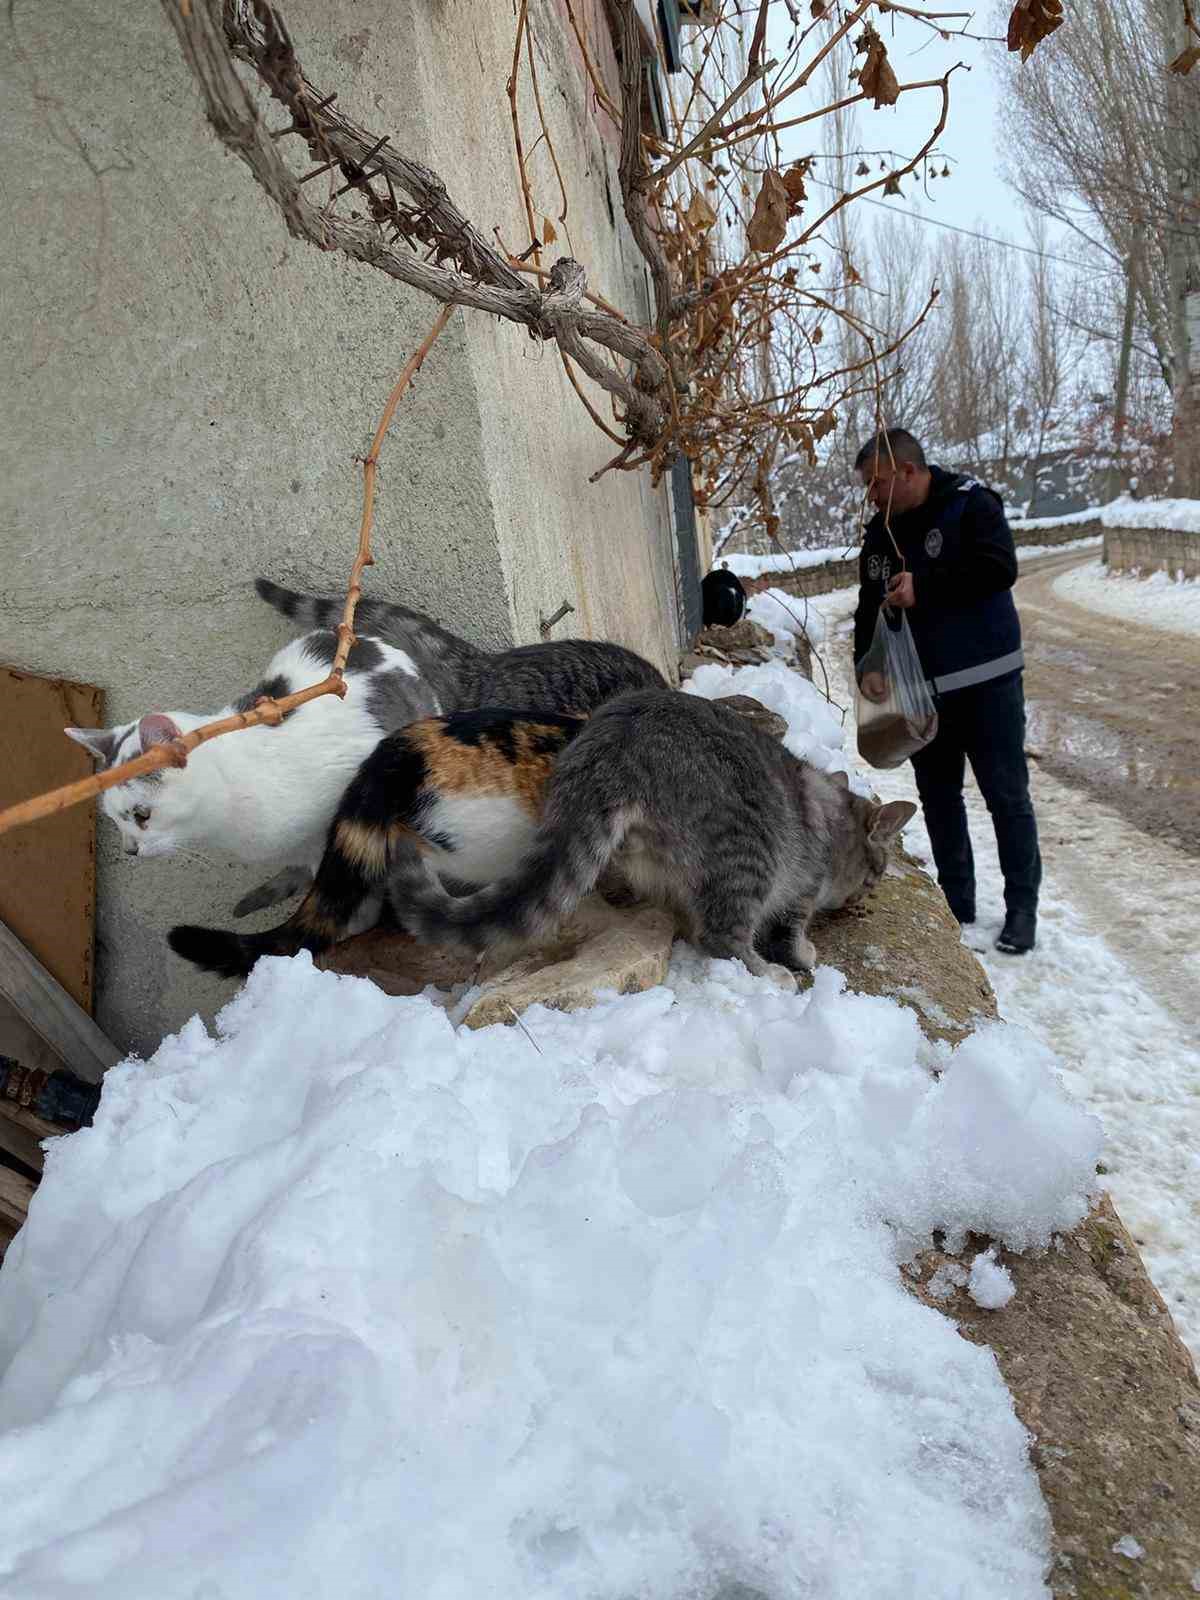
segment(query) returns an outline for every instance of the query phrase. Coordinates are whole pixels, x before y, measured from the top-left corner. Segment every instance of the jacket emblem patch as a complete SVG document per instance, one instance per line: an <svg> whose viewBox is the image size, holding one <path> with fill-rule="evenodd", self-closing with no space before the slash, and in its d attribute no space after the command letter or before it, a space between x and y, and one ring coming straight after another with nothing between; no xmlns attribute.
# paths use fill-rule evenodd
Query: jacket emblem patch
<svg viewBox="0 0 1200 1600"><path fill-rule="evenodd" d="M924 543L925 552L932 559L936 559L940 554L943 548L943 536L940 528L934 527L927 533Z"/></svg>
<svg viewBox="0 0 1200 1600"><path fill-rule="evenodd" d="M882 566L881 557L877 554L873 554L868 558L867 567L867 575L870 580L875 581L879 579L881 575Z"/></svg>

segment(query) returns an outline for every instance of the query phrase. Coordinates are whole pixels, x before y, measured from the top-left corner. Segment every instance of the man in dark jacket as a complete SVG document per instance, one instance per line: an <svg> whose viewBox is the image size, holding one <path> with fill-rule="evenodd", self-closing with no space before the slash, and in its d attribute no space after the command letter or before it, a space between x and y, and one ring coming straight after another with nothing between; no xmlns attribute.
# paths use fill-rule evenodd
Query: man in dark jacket
<svg viewBox="0 0 1200 1600"><path fill-rule="evenodd" d="M1025 721L1020 624L1011 591L1018 572L1014 546L998 495L973 479L928 465L921 444L904 429L891 429L864 444L855 462L877 513L867 526L860 558L860 593L855 618L855 663L861 662L872 641L881 604L905 610L922 667L937 702L939 725L935 739L911 758L941 887L960 924L975 919L974 864L963 797L965 762L969 761L993 820L1005 890L1006 918L995 948L1018 955L1034 948L1041 863L1024 750ZM882 675L867 672L859 681L867 698L883 698Z"/></svg>

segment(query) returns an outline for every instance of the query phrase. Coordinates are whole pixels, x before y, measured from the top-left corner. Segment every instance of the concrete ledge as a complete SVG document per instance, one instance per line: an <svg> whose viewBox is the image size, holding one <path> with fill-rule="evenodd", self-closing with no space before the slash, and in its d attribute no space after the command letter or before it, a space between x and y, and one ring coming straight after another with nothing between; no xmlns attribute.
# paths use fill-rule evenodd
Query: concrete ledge
<svg viewBox="0 0 1200 1600"><path fill-rule="evenodd" d="M1130 529L1108 527L1104 529L1103 561L1111 572L1138 571L1146 575L1159 570L1174 576L1181 573L1186 578L1200 578L1200 534L1181 530L1149 528Z"/></svg>

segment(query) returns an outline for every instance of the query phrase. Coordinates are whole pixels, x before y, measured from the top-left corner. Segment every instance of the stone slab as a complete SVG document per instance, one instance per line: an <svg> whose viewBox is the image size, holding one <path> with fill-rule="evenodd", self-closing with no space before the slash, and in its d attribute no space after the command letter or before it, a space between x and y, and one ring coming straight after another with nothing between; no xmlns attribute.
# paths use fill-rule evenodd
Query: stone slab
<svg viewBox="0 0 1200 1600"><path fill-rule="evenodd" d="M591 1007L600 990L614 990L622 994L642 991L665 981L674 935L673 919L665 912L651 908L628 909L611 906L596 897L589 897L563 925L553 940L502 966L496 959L482 968L483 990L465 1017L465 1026L475 1029L498 1023L512 1024L529 1006L540 1003L552 1009L570 1011Z"/></svg>

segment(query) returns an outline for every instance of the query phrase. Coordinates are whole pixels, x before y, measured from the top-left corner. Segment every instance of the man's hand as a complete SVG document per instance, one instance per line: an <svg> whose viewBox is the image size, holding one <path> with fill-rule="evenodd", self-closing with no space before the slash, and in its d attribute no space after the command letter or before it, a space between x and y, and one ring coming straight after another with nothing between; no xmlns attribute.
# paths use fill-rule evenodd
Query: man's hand
<svg viewBox="0 0 1200 1600"><path fill-rule="evenodd" d="M866 699L876 703L883 701L886 696L887 691L885 675L880 672L871 671L864 673L860 683L861 691Z"/></svg>
<svg viewBox="0 0 1200 1600"><path fill-rule="evenodd" d="M893 577L889 583L887 603L901 609L908 609L916 605L913 578L911 572L903 572Z"/></svg>

